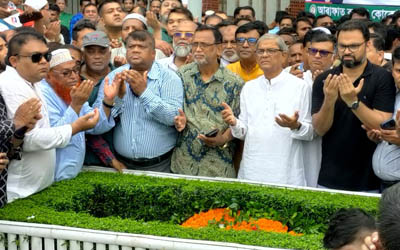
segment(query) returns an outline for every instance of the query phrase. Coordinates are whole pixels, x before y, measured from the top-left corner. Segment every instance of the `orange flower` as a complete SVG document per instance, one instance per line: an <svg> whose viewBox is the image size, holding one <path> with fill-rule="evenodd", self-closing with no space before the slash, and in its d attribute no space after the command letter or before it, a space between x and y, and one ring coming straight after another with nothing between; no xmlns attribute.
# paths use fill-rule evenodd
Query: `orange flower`
<svg viewBox="0 0 400 250"><path fill-rule="evenodd" d="M263 218L256 220L250 218L249 221L235 222L235 218L229 215L230 210L226 208L215 208L217 209L212 209L206 212L201 212L192 216L181 225L184 227L199 228L208 226L210 224L216 224L229 230L234 230L255 231L260 230L268 232L287 233L294 236L300 236L304 234L299 234L292 231L288 232L288 227L284 225L280 222ZM236 214L239 215L240 211Z"/></svg>

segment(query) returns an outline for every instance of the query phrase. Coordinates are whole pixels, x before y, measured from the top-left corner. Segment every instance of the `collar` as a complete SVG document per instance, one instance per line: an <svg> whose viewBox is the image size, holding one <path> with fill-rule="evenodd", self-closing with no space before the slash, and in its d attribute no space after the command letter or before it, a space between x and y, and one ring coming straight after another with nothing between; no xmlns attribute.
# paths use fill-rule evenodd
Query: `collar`
<svg viewBox="0 0 400 250"><path fill-rule="evenodd" d="M152 66L151 66L149 71L148 69L147 77L153 80L156 80L160 78L160 73L159 75L160 69L160 64L158 62L154 61L153 60ZM132 66L130 66L129 63L127 68L128 70L132 69Z"/></svg>
<svg viewBox="0 0 400 250"><path fill-rule="evenodd" d="M265 82L271 86L272 86L278 83L279 82L283 81L286 73L285 73L283 69L279 74L280 75L278 75L270 80L266 79L265 75L261 76L265 79Z"/></svg>
<svg viewBox="0 0 400 250"><path fill-rule="evenodd" d="M7 69L3 72L9 74L11 76L13 76L22 80L28 84L29 86L33 88L34 87L34 83L32 83L25 79L18 73L16 69L11 66L8 66L7 64L6 68Z"/></svg>

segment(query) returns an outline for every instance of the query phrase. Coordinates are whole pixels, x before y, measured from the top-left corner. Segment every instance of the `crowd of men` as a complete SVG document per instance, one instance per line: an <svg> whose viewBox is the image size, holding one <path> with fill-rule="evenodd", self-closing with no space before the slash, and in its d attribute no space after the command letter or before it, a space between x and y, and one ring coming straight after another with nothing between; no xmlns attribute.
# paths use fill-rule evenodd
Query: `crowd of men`
<svg viewBox="0 0 400 250"><path fill-rule="evenodd" d="M72 16L66 13L67 0L57 0L53 5L44 0L0 0L0 107L1 121L0 198L1 205L39 192L54 182L76 177L84 165L110 166L118 171L128 169L200 176L235 178L270 183L356 191L379 192L399 182L400 178L400 101L397 91L400 86L400 11L378 23L369 21L369 12L361 7L335 22L327 15L317 16L303 11L294 18L284 11L278 11L274 22L268 25L255 19L255 10L249 6L235 8L232 18L223 12L207 11L202 20L195 20L191 12L178 0L131 1L127 0L80 1L80 12Z"/></svg>

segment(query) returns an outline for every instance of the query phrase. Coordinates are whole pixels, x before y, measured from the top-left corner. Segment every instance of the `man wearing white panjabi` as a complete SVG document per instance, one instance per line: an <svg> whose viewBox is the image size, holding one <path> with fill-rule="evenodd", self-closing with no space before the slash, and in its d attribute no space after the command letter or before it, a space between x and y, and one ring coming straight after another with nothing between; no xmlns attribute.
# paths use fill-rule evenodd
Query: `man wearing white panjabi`
<svg viewBox="0 0 400 250"><path fill-rule="evenodd" d="M310 111L311 99L311 90L309 85L303 80L283 71L282 67L288 47L278 35L266 34L258 40L256 49L257 61L264 74L256 79L246 83L241 92L240 105L241 112L237 120L233 114L229 106L224 104L222 115L224 119L231 127L233 136L245 141L243 156L238 174L238 178L270 183L306 186L303 158L303 145L301 140L311 140L313 136Z"/></svg>

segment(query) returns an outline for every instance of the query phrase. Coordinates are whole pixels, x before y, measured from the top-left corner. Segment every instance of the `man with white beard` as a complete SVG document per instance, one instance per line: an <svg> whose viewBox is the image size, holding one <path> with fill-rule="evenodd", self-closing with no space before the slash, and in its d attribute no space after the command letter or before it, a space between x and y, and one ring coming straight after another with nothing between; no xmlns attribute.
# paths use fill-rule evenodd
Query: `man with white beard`
<svg viewBox="0 0 400 250"><path fill-rule="evenodd" d="M159 63L171 70L175 72L183 65L192 62L191 49L192 49L191 44L193 37L195 31L198 25L192 21L185 20L185 21L180 22L178 27L176 31L173 36L173 45L174 53L169 57L158 60Z"/></svg>
<svg viewBox="0 0 400 250"><path fill-rule="evenodd" d="M239 60L239 56L236 50L236 44L235 33L238 27L232 23L230 22L224 21L217 26L218 29L221 33L223 38L222 47L221 66L225 66L232 63L236 62Z"/></svg>

